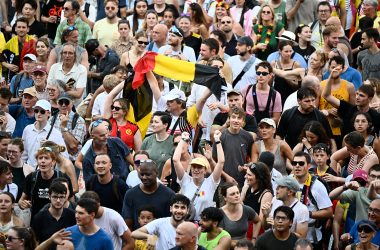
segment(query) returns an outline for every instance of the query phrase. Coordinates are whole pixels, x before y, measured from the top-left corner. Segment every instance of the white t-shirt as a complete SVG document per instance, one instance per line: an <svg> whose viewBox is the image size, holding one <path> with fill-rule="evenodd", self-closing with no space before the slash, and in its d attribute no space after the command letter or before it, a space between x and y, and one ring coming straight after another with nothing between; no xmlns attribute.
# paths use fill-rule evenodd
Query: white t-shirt
<svg viewBox="0 0 380 250"><path fill-rule="evenodd" d="M17 197L18 193L18 186L14 183L10 183L12 184L6 184L4 189L0 190L0 193L6 192L10 192L14 197L15 198Z"/></svg>
<svg viewBox="0 0 380 250"><path fill-rule="evenodd" d="M200 220L200 214L205 208L210 207L215 207L215 203L213 201L214 194L219 183L220 179L216 182L214 180L213 175L208 176L210 177L205 178L202 184L194 201L195 210L196 210L195 220ZM197 190L197 186L194 184L193 179L188 173L185 173L182 180L177 179L177 181L181 187L181 193L191 200L192 200L194 195Z"/></svg>
<svg viewBox="0 0 380 250"><path fill-rule="evenodd" d="M15 129L16 123L15 119L8 113L5 113L5 114L7 118L7 122L8 120L5 130L7 132L13 133Z"/></svg>
<svg viewBox="0 0 380 250"><path fill-rule="evenodd" d="M250 68L242 77L240 81L236 84L234 88L241 91L244 87L250 84L255 84L256 82L256 75L255 66L262 61L256 57L254 62ZM227 62L231 67L233 75L233 79L235 79L241 72L249 60L245 61L241 60L239 55L237 55L230 57L227 61Z"/></svg>
<svg viewBox="0 0 380 250"><path fill-rule="evenodd" d="M309 211L307 207L296 199L295 200L289 207L291 207L294 212L294 216L293 223L291 230L292 232L296 232L297 227L297 223L298 224L310 221L309 220ZM273 197L272 204L272 208L270 213L270 217L273 217L274 213L275 210L279 207L283 205L284 205L283 201L276 199L276 197Z"/></svg>
<svg viewBox="0 0 380 250"><path fill-rule="evenodd" d="M299 91L297 91L288 96L284 104L283 111L284 112L286 110L293 108L295 106L300 106L298 105L297 96L297 92Z"/></svg>
<svg viewBox="0 0 380 250"><path fill-rule="evenodd" d="M103 206L104 210L103 215L99 218L95 218L95 224L104 230L111 237L114 247L114 249L122 249L122 241L121 237L127 230L128 232L128 227L120 214L114 210Z"/></svg>
<svg viewBox="0 0 380 250"><path fill-rule="evenodd" d="M106 98L108 95L108 93L106 92L102 92L102 93L98 95L95 99L94 104L92 110L92 116L99 116L97 115L103 116L104 114L104 106Z"/></svg>
<svg viewBox="0 0 380 250"><path fill-rule="evenodd" d="M166 217L164 218L160 218L153 221L149 223L144 227L146 227L149 234L157 236L156 249L161 250L168 249L172 248L176 246L175 242L176 232L176 228L172 225L171 221L171 217Z"/></svg>
<svg viewBox="0 0 380 250"><path fill-rule="evenodd" d="M134 170L129 173L127 178L126 183L129 188L132 188L142 183L140 178L139 178L137 170ZM163 183L158 179L157 177L157 182L159 183Z"/></svg>
<svg viewBox="0 0 380 250"><path fill-rule="evenodd" d="M275 190L277 189L277 185L276 180L281 178L284 176L280 173L282 172L280 172L274 168L273 168L271 172L271 179L272 185L272 189Z"/></svg>
<svg viewBox="0 0 380 250"><path fill-rule="evenodd" d="M187 60L191 62L196 62L196 58L195 53L193 48L187 46L183 46L183 51L174 51L172 50L171 45L164 45L158 49L158 53L160 54L164 54L166 50L170 49L172 51L171 55L178 55L182 53Z"/></svg>

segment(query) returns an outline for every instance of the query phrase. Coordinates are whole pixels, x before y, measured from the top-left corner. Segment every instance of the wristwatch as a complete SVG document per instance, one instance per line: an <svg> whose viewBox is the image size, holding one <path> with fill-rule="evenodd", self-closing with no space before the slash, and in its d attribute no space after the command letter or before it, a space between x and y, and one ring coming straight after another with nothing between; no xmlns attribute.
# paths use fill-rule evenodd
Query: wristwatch
<svg viewBox="0 0 380 250"><path fill-rule="evenodd" d="M62 127L61 132L68 132L68 128L63 128Z"/></svg>

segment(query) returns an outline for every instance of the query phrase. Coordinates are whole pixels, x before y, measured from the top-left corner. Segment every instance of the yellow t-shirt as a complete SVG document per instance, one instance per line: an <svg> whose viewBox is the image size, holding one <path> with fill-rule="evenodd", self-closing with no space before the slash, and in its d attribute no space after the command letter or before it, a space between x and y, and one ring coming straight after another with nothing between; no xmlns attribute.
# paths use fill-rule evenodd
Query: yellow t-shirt
<svg viewBox="0 0 380 250"><path fill-rule="evenodd" d="M101 45L106 45L110 48L113 43L113 42L117 40L119 37L118 27L118 23L117 22L113 24L109 23L106 18L105 18L95 22L93 29L93 37L98 40Z"/></svg>
<svg viewBox="0 0 380 250"><path fill-rule="evenodd" d="M6 42L4 36L4 35L1 31L0 33L0 53L2 52L5 46ZM0 63L0 77L2 77L2 67Z"/></svg>

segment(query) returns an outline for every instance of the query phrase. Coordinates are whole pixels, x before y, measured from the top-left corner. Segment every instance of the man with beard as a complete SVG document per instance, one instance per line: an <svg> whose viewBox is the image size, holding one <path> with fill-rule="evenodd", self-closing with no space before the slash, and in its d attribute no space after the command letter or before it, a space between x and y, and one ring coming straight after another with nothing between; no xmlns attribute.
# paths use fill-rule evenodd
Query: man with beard
<svg viewBox="0 0 380 250"><path fill-rule="evenodd" d="M159 54L163 54L167 56L178 56L183 60L192 62L196 62L195 52L194 52L193 48L184 45L184 33L181 29L176 27L177 26L172 26L170 30L169 31L169 35L167 41L167 45L165 45L159 48L158 51Z"/></svg>
<svg viewBox="0 0 380 250"><path fill-rule="evenodd" d="M356 92L355 99L355 104L352 104L343 100L340 100L332 95L332 81L327 81L324 89L322 93L322 97L329 103L334 107L337 108L337 114L342 120L342 134L345 135L354 130L352 121L352 117L357 111L366 112L371 117L375 132L379 131L380 125L380 113L373 109L369 107L369 105L375 93L373 87L365 84L360 86ZM338 68L331 69L331 74L339 74Z"/></svg>
<svg viewBox="0 0 380 250"><path fill-rule="evenodd" d="M321 82L321 87L323 91L327 81L329 81L333 91L332 95L341 100L354 104L355 100L355 88L352 83L342 79L340 76L343 71L345 64L344 59L340 56L334 56L329 60L328 67L330 74L329 78ZM341 121L338 116L336 108L332 107L334 106L328 102L323 98L321 98L319 104L319 110L326 116L328 120L334 137L333 137L336 141L337 145L341 146L342 137L341 128Z"/></svg>
<svg viewBox="0 0 380 250"><path fill-rule="evenodd" d="M318 19L311 23L309 25L311 29L312 35L311 40L311 44L314 48L318 49L322 48L324 44L322 32L325 28L325 25L327 20L331 15L332 11L332 7L330 6L329 2L325 1L319 2L317 10Z"/></svg>
<svg viewBox="0 0 380 250"><path fill-rule="evenodd" d="M324 115L315 106L315 100L317 95L313 89L305 87L301 87L297 92L297 101L299 106L294 107L283 112L277 129L277 134L280 138L285 139L291 148L294 148L298 142L298 139L301 132L306 123L310 121L319 121L323 126L326 131L329 138L332 138L332 133L328 121Z"/></svg>
<svg viewBox="0 0 380 250"><path fill-rule="evenodd" d="M226 43L222 46L225 46L225 48L224 52L230 56L238 55L237 54L236 47L237 43L237 39L240 37L237 34L233 33L233 22L234 22L233 18L229 16L226 16L222 18L220 24L221 24L220 29L220 30L224 32L226 36Z"/></svg>
<svg viewBox="0 0 380 250"><path fill-rule="evenodd" d="M363 31L361 40L362 46L364 50L360 51L357 58L357 62L359 71L361 71L362 75L363 81L367 80L369 78L375 78L380 79L380 50L377 46L377 42L379 39L379 33L377 29L371 28Z"/></svg>
<svg viewBox="0 0 380 250"><path fill-rule="evenodd" d="M188 213L190 204L190 200L185 196L180 194L176 194L171 201L170 209L171 217L166 217L157 219L138 229L132 232L132 238L142 240L147 240L148 248L149 250L149 246L156 246L156 249L169 249L176 246L175 236L176 238L176 229L185 219Z"/></svg>
<svg viewBox="0 0 380 250"><path fill-rule="evenodd" d="M253 41L249 36L245 36L237 39L237 43L236 48L237 55L230 57L226 62L231 66L233 74L233 80L232 85L234 89L240 90L249 84L256 83L256 73L255 66L262 61L254 56L252 56L250 52L253 47Z"/></svg>
<svg viewBox="0 0 380 250"><path fill-rule="evenodd" d="M93 37L98 40L101 45L106 46L110 46L117 40L118 36L118 22L120 18L117 15L119 9L118 6L118 1L116 0L107 0L104 2L105 8L104 6L106 17L100 20L95 22L93 30Z"/></svg>
<svg viewBox="0 0 380 250"><path fill-rule="evenodd" d="M323 41L324 43L322 48L325 53L328 53L338 46L339 40L339 31L337 27L333 26L329 26L325 28L322 33L323 37Z"/></svg>
<svg viewBox="0 0 380 250"><path fill-rule="evenodd" d="M199 237L199 245L202 246L208 250L212 250L216 248L221 249L229 249L231 245L231 238L230 234L219 226L220 221L223 219L223 213L220 209L213 207L209 207L204 209L201 213L201 219L199 223L201 229L201 233Z"/></svg>
<svg viewBox="0 0 380 250"><path fill-rule="evenodd" d="M175 194L172 190L157 181L158 171L157 165L152 160L148 159L146 160L141 160L139 168L138 175L142 183L127 191L124 197L122 215L130 229L136 229L139 227L138 218L138 212L141 207L150 204L155 204L155 218L161 218L170 216L170 208L172 203L171 201ZM161 249L167 249L166 247Z"/></svg>
<svg viewBox="0 0 380 250"><path fill-rule="evenodd" d="M294 214L293 210L289 207L285 206L279 206L274 212L274 225L272 229L259 236L255 245L256 249L265 250L291 249L293 249L296 242L298 238L295 234L290 231L291 226L293 222Z"/></svg>

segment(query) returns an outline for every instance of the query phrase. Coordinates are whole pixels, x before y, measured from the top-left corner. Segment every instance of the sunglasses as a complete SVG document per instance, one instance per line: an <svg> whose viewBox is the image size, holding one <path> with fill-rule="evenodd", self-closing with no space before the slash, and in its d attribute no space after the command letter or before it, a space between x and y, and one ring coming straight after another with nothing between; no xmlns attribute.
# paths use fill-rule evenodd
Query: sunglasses
<svg viewBox="0 0 380 250"><path fill-rule="evenodd" d="M135 159L134 164L138 166L142 164L140 163L149 163L154 161L150 159L145 159L147 160L136 160Z"/></svg>
<svg viewBox="0 0 380 250"><path fill-rule="evenodd" d="M34 109L34 113L37 114L39 113L43 115L47 112L46 111L41 109Z"/></svg>
<svg viewBox="0 0 380 250"><path fill-rule="evenodd" d="M62 99L58 101L58 104L61 106L66 105L64 106L68 106L70 103L70 101L66 99Z"/></svg>
<svg viewBox="0 0 380 250"><path fill-rule="evenodd" d="M270 74L271 73L267 72L256 71L256 75L258 76L263 75L261 76L266 76Z"/></svg>
<svg viewBox="0 0 380 250"><path fill-rule="evenodd" d="M149 44L148 40L147 42L143 41L138 41L137 40L138 44L147 46Z"/></svg>
<svg viewBox="0 0 380 250"><path fill-rule="evenodd" d="M262 11L263 14L271 14L271 11Z"/></svg>
<svg viewBox="0 0 380 250"><path fill-rule="evenodd" d="M359 228L358 226L358 231L359 233L364 231L365 233L369 233L374 232L370 227L366 226L360 226Z"/></svg>
<svg viewBox="0 0 380 250"><path fill-rule="evenodd" d="M16 239L22 239L18 237L15 237L7 235L5 239L8 241L12 241Z"/></svg>
<svg viewBox="0 0 380 250"><path fill-rule="evenodd" d="M297 166L297 165L301 166L301 167L305 165L305 162L301 161L291 161L291 165L293 166Z"/></svg>
<svg viewBox="0 0 380 250"><path fill-rule="evenodd" d="M111 6L113 7L107 7L104 9L109 10L115 10L117 8L115 7Z"/></svg>
<svg viewBox="0 0 380 250"><path fill-rule="evenodd" d="M221 24L231 24L233 22L231 21L222 21Z"/></svg>
<svg viewBox="0 0 380 250"><path fill-rule="evenodd" d="M123 108L119 107L116 107L118 106L111 105L111 110L119 111Z"/></svg>

